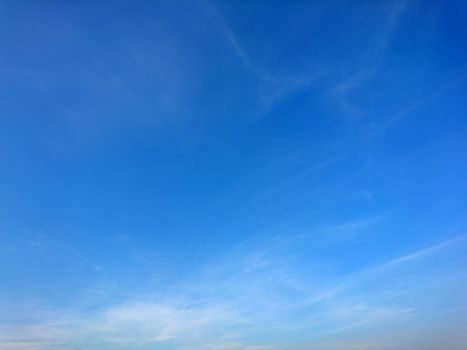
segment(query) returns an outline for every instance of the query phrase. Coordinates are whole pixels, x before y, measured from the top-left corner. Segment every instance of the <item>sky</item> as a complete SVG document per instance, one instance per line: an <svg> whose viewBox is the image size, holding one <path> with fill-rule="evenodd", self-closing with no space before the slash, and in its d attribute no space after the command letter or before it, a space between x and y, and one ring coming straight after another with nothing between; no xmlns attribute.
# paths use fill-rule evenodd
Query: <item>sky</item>
<svg viewBox="0 0 467 350"><path fill-rule="evenodd" d="M461 0L365 1L192 0L178 1L96 1L0 0L0 350L439 350L464 350L467 343L467 59L467 2Z"/></svg>

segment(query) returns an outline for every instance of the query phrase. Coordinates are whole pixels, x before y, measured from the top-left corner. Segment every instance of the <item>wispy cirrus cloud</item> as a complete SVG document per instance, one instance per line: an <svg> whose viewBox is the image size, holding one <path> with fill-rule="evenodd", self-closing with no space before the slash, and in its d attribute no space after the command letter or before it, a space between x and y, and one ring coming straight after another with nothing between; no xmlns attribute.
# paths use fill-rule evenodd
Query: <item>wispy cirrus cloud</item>
<svg viewBox="0 0 467 350"><path fill-rule="evenodd" d="M386 17L379 29L379 33L370 44L364 54L356 62L352 62L347 68L343 78L331 89L331 94L347 112L355 113L360 111L359 107L352 103L351 98L351 94L367 82L374 78L381 68L385 53L387 52L392 40L396 33L401 20L408 7L408 2L392 2L386 11Z"/></svg>
<svg viewBox="0 0 467 350"><path fill-rule="evenodd" d="M404 119L410 116L410 114L419 108L433 100L439 97L447 91L452 88L466 80L467 76L467 64L464 64L453 71L448 77L444 79L444 82L440 82L442 83L432 91L428 93L404 107L398 111L387 117L379 126L379 130L382 131L386 130L392 127Z"/></svg>
<svg viewBox="0 0 467 350"><path fill-rule="evenodd" d="M310 88L328 74L332 70L326 64L314 64L307 67L298 73L290 73L286 74L273 71L259 64L245 48L241 41L220 11L216 7L215 2L202 0L196 0L196 4L212 23L221 36L229 45L245 67L252 73L257 80L258 88L256 99L257 105L254 120L260 119L270 112L274 108L276 104L299 92Z"/></svg>
<svg viewBox="0 0 467 350"><path fill-rule="evenodd" d="M211 21L222 36L229 44L245 66L256 73L257 73L263 76L264 72L260 72L256 66L252 63L250 58L236 37L232 30L223 17L217 10L213 4L209 1L197 0L195 3Z"/></svg>
<svg viewBox="0 0 467 350"><path fill-rule="evenodd" d="M426 301L435 300L436 296L430 294L430 288L437 291L441 290L450 295L450 288L459 288L454 279L462 276L462 271L454 269L449 260L457 260L459 247L465 246L465 236L459 237L347 274L331 277L320 270L329 268L319 258L311 265L304 265L300 255L304 253L297 247L305 245L304 237L290 240L288 246L282 238L249 241L217 259L207 262L205 266L181 281L155 289L150 286L140 293L117 298L109 290L106 305L95 309L76 304L61 308L32 305L4 309L16 312L19 318L15 324L0 322L0 349L37 349L41 348L70 349L80 345L89 348L116 349L125 348L150 349L158 344L174 350L194 347L202 349L300 349L300 343L288 343L291 333L311 344L319 343L326 337L344 334L349 330L365 329L367 334L389 325L423 323L420 318L430 319L432 311ZM435 265L440 256L449 262L440 268ZM417 295L423 295L424 303L416 302ZM425 278L426 271L430 271L430 279Z"/></svg>

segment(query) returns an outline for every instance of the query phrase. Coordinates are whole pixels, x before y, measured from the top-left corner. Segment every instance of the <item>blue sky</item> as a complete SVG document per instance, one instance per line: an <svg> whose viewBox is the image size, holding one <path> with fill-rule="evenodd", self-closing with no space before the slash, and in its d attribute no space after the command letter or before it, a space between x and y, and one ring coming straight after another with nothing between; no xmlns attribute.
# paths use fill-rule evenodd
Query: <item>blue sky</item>
<svg viewBox="0 0 467 350"><path fill-rule="evenodd" d="M186 1L0 1L0 304L0 350L94 350L141 349L262 350L465 349L467 329L467 232L466 143L467 121L467 2L463 1Z"/></svg>

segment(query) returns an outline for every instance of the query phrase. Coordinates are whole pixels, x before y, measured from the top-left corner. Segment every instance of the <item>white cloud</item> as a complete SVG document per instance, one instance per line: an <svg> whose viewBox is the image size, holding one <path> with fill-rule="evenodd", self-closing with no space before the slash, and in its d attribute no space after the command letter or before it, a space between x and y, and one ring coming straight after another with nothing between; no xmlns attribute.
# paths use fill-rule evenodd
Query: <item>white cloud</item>
<svg viewBox="0 0 467 350"><path fill-rule="evenodd" d="M292 334L308 339L313 345L329 335L340 336L357 329L369 332L396 324L418 324L420 312L430 312L413 300L413 296L421 293L430 299L431 286L448 292L442 284L445 273L460 275L458 271L446 270L449 266L437 271L427 258L440 254L448 258L451 250L465 244L465 237L461 236L436 245L413 252L350 274L324 278L303 264L312 263L313 259L294 256L294 248L283 244L288 241L297 246L310 237L287 238L283 237L259 241L253 240L210 262L197 274L177 283L158 290L115 298L110 293L108 303L91 310L78 303L66 308L53 307L48 310L31 305L15 309L25 319L19 323L11 324L6 316L0 319L0 349L66 349L78 346L92 348L119 349L124 348L149 349L160 343L174 349L196 348L201 349L291 349L294 345L290 341ZM418 271L433 271L428 282ZM409 284L401 283L400 279L409 280Z"/></svg>

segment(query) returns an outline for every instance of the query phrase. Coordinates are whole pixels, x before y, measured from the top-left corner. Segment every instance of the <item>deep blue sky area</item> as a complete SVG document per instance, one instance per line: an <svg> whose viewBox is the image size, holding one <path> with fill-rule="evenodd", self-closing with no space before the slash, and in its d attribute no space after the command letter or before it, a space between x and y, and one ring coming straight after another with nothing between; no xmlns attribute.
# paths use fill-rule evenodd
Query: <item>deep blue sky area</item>
<svg viewBox="0 0 467 350"><path fill-rule="evenodd" d="M221 350L386 350L462 350L467 342L466 261L467 235L467 1L434 1L225 1L203 0L169 1L0 1L0 350L176 350L180 349Z"/></svg>

